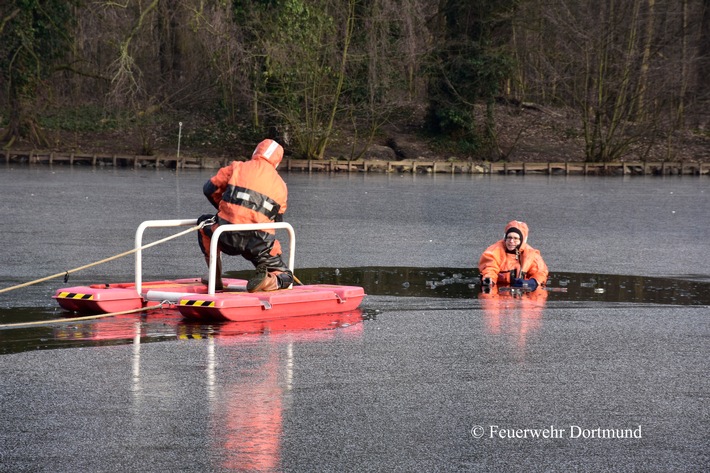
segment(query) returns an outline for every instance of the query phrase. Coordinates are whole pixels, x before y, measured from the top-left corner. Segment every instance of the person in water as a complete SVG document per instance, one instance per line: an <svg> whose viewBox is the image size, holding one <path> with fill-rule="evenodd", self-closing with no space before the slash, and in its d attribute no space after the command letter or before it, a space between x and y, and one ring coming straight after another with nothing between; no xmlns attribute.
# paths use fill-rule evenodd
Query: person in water
<svg viewBox="0 0 710 473"><path fill-rule="evenodd" d="M527 224L521 221L513 220L506 225L504 233L504 239L500 240L487 248L480 257L479 264L482 287L490 287L497 285L507 285L515 287L525 287L532 291L546 284L549 271L539 251L527 243L529 232Z"/></svg>
<svg viewBox="0 0 710 473"><path fill-rule="evenodd" d="M211 238L218 225L281 222L287 207L288 192L286 184L278 173L277 168L283 158L284 150L280 144L268 138L257 145L249 161L234 161L221 169L203 185L203 192L209 201L218 211L217 215L202 215L197 222L215 218L215 223L200 229L198 235L199 244L209 267ZM248 281L247 288L248 292L272 291L290 287L294 280L293 273L283 261L281 244L275 237L275 229L221 233L218 251L231 255L241 255L256 267L256 275ZM223 289L221 259L218 253L215 288Z"/></svg>

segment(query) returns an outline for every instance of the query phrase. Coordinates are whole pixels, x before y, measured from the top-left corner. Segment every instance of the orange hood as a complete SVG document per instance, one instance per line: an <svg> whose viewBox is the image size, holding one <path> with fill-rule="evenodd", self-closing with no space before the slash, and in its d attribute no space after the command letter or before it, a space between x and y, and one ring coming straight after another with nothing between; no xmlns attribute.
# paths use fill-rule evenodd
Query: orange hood
<svg viewBox="0 0 710 473"><path fill-rule="evenodd" d="M514 220L508 223L505 228L504 237L512 230L517 230L521 237L521 247L527 244L527 242L529 231L528 226L525 222Z"/></svg>
<svg viewBox="0 0 710 473"><path fill-rule="evenodd" d="M284 149L280 144L273 140L269 139L265 139L257 145L252 155L252 160L259 159L263 159L272 164L276 169L283 159Z"/></svg>

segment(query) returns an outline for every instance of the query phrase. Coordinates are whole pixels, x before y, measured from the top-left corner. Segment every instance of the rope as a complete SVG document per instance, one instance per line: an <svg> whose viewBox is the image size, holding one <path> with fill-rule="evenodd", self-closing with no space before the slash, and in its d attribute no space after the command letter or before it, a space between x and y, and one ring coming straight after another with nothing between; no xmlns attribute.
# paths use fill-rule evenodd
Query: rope
<svg viewBox="0 0 710 473"><path fill-rule="evenodd" d="M39 321L14 323L10 324L1 324L0 329L25 327L30 326L34 326L49 325L62 322L71 322L92 320L110 317L120 315L124 315L163 308L167 300L157 305L142 308L123 311L90 316L86 316L69 318L63 318Z"/></svg>
<svg viewBox="0 0 710 473"><path fill-rule="evenodd" d="M141 250L149 248L199 229L203 227L206 222L202 222L202 223L183 231L165 238L119 254L79 267L49 276L17 285L1 289L0 290L0 294L25 287L42 282L59 277L66 277L70 274L76 272L126 256Z"/></svg>
<svg viewBox="0 0 710 473"><path fill-rule="evenodd" d="M63 276L66 278L69 274L117 259L157 245L179 237L214 223L208 219L195 226L183 231L156 241L92 263L42 278L6 288L0 289L0 294L25 287L59 277ZM50 325L55 323L93 320L115 316L135 313L162 308L167 301L163 301L158 305L132 310L80 317L55 319L40 321L15 323L11 324L0 324L0 329L33 326ZM304 285L294 274L294 280L300 285Z"/></svg>

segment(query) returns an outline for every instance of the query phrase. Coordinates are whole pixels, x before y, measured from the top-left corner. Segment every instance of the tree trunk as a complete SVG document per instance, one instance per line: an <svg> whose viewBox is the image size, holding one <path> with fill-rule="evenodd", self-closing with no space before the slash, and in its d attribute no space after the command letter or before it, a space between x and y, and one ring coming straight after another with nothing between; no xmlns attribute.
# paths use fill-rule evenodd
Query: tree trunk
<svg viewBox="0 0 710 473"><path fill-rule="evenodd" d="M650 66L651 47L653 38L655 11L655 0L648 0L648 10L646 23L644 43L641 61L639 80L637 103L636 120L642 122L646 120L646 96L648 80L648 74Z"/></svg>
<svg viewBox="0 0 710 473"><path fill-rule="evenodd" d="M684 125L685 119L685 104L688 80L688 5L687 0L683 0L682 5L682 36L681 40L682 44L681 49L681 73L680 82L679 101L676 113L676 126L681 129Z"/></svg>
<svg viewBox="0 0 710 473"><path fill-rule="evenodd" d="M49 147L49 141L44 133L37 123L36 119L31 111L31 107L15 88L11 83L9 97L9 113L8 122L5 132L0 141L7 144L5 146L9 148L17 141L24 140L39 148L44 148Z"/></svg>
<svg viewBox="0 0 710 473"><path fill-rule="evenodd" d="M704 0L702 9L703 13L701 23L699 43L699 53L700 59L697 71L699 94L705 102L710 101L710 89L707 85L707 80L710 75L710 0Z"/></svg>
<svg viewBox="0 0 710 473"><path fill-rule="evenodd" d="M336 89L332 99L332 106L329 118L322 137L317 146L316 153L318 159L323 159L329 138L332 132L339 101L343 86L348 58L349 47L352 39L355 17L355 0L349 0L349 12L347 18L343 49L338 77L338 81Z"/></svg>

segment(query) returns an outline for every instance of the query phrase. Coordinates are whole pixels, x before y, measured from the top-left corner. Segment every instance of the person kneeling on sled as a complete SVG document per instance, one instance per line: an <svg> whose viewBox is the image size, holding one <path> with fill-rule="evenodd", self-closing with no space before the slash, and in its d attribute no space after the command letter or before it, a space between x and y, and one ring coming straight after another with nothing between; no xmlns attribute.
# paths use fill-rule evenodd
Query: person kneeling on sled
<svg viewBox="0 0 710 473"><path fill-rule="evenodd" d="M287 207L287 186L276 170L283 157L284 151L283 147L275 141L267 139L259 143L249 161L235 161L219 170L213 177L204 184L203 191L208 200L218 211L217 215L203 215L198 219L200 223L215 216L215 224L201 228L198 234L199 244L209 268L211 238L218 225L262 223L283 221L283 215ZM274 229L221 233L217 250L230 255L241 255L256 267L256 275L248 281L247 288L248 292L271 291L290 287L294 280L293 274L281 257L282 253L280 242L276 239ZM218 253L215 287L223 290L221 259Z"/></svg>
<svg viewBox="0 0 710 473"><path fill-rule="evenodd" d="M487 248L480 257L479 264L482 286L490 288L496 284L527 288L532 291L546 284L549 271L539 251L527 244L529 231L526 222L512 221L505 226L504 239L500 240Z"/></svg>

